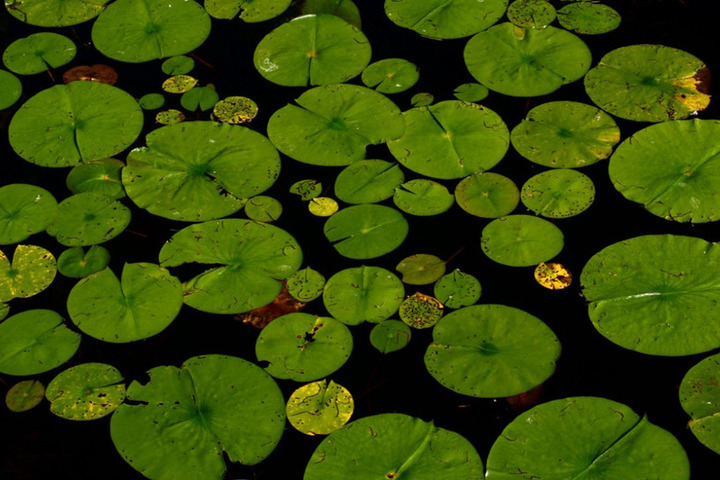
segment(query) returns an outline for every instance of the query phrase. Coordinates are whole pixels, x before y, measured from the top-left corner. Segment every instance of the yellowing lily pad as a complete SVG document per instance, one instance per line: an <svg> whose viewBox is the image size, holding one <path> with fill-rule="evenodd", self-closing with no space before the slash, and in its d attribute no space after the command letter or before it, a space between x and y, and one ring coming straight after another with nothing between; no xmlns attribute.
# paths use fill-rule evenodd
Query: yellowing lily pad
<svg viewBox="0 0 720 480"><path fill-rule="evenodd" d="M350 392L344 387L332 381L322 380L301 386L291 394L286 406L286 415L291 425L301 432L307 435L326 435L340 428L348 422L354 410L354 401Z"/></svg>

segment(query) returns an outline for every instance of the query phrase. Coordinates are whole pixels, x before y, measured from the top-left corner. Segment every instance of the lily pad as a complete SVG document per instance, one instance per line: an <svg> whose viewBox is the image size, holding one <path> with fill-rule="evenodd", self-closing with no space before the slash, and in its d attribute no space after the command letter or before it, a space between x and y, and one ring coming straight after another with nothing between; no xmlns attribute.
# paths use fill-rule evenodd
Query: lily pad
<svg viewBox="0 0 720 480"><path fill-rule="evenodd" d="M293 184L290 189L290 193L296 194L300 196L301 200L308 201L321 195L322 191L322 183L319 182L313 179L307 179L298 181Z"/></svg>
<svg viewBox="0 0 720 480"><path fill-rule="evenodd" d="M403 284L395 274L381 267L369 266L363 266L342 270L333 275L326 283L323 293L323 302L328 312L336 319L348 325L357 325L365 321L372 323L378 323L388 318L394 314L404 299L405 291Z"/></svg>
<svg viewBox="0 0 720 480"><path fill-rule="evenodd" d="M389 19L394 23L402 27L411 29L425 37L440 39L450 39L466 37L484 30L496 23L504 14L508 5L508 0L490 0L479 2L471 0L385 0L385 11Z"/></svg>
<svg viewBox="0 0 720 480"><path fill-rule="evenodd" d="M62 252L57 261L58 270L62 275L73 278L80 278L85 277L104 269L108 264L110 260L110 254L107 249L99 245L93 245L86 252L80 247L75 247L69 248Z"/></svg>
<svg viewBox="0 0 720 480"><path fill-rule="evenodd" d="M265 370L276 378L303 382L312 381L330 375L340 368L348 359L353 347L353 338L348 328L342 323L330 317L320 317L306 313L291 313L280 317L271 322L261 331L256 344L256 355L259 362L269 362Z"/></svg>
<svg viewBox="0 0 720 480"><path fill-rule="evenodd" d="M478 102L486 98L490 91L484 86L478 83L465 83L456 87L453 93L458 100L469 102Z"/></svg>
<svg viewBox="0 0 720 480"><path fill-rule="evenodd" d="M308 302L314 300L322 295L326 281L323 275L317 271L307 267L299 270L287 279L286 288L292 297L301 302Z"/></svg>
<svg viewBox="0 0 720 480"><path fill-rule="evenodd" d="M568 480L578 478L651 478L659 480L688 480L690 476L688 458L679 442L672 434L642 418L625 405L599 397L572 397L541 404L521 414L504 429L490 450L487 462L487 480L509 479L528 480L534 477Z"/></svg>
<svg viewBox="0 0 720 480"><path fill-rule="evenodd" d="M397 320L384 320L374 326L370 333L370 341L373 347L382 353L385 354L400 350L406 346L411 341L411 328L402 322Z"/></svg>
<svg viewBox="0 0 720 480"><path fill-rule="evenodd" d="M459 434L436 426L431 422L426 422L418 418L396 413L387 413L361 418L332 433L319 444L308 462L304 475L304 480L327 480L331 479L358 480L384 480L396 478L419 479L438 479L442 478L465 479L483 479L483 464L473 445Z"/></svg>
<svg viewBox="0 0 720 480"><path fill-rule="evenodd" d="M81 331L94 338L113 343L124 343L139 340L153 336L165 329L175 318L179 312L183 302L183 293L179 280L170 274L166 269L150 263L124 264L121 280L108 268L80 280L69 293L67 301L67 310L72 320Z"/></svg>
<svg viewBox="0 0 720 480"><path fill-rule="evenodd" d="M162 107L165 103L165 99L163 95L159 93L150 93L142 96L138 101L141 108L145 110L154 110Z"/></svg>
<svg viewBox="0 0 720 480"><path fill-rule="evenodd" d="M114 412L125 399L126 390L122 374L113 366L100 363L84 363L65 370L59 374L48 384L45 395L50 403L50 411L61 418L81 421L98 419Z"/></svg>
<svg viewBox="0 0 720 480"><path fill-rule="evenodd" d="M244 209L247 216L252 220L260 222L272 222L277 220L282 213L282 206L279 201L272 197L259 195L252 198L245 203Z"/></svg>
<svg viewBox="0 0 720 480"><path fill-rule="evenodd" d="M282 289L282 281L298 270L302 262L302 253L299 245L290 234L273 225L238 219L226 219L190 225L175 233L160 251L159 257L161 266L171 267L189 263L198 263L213 266L184 283L184 302L197 310L213 313L243 313L268 304L274 300Z"/></svg>
<svg viewBox="0 0 720 480"><path fill-rule="evenodd" d="M626 140L617 148L610 161L609 176L615 187L626 199L643 204L650 213L672 221L700 223L720 220L720 199L717 194L720 184L720 155L717 148L717 139L720 134L720 120L694 120L666 122L642 129Z"/></svg>
<svg viewBox="0 0 720 480"><path fill-rule="evenodd" d="M437 215L446 212L454 204L454 199L445 186L432 180L424 179L415 179L400 185L395 189L393 196L393 201L398 208L403 211L412 215L421 216L428 216Z"/></svg>
<svg viewBox="0 0 720 480"><path fill-rule="evenodd" d="M53 221L57 212L57 202L50 192L40 187L26 184L11 184L0 187L0 245L11 244L21 242L33 234L41 232Z"/></svg>
<svg viewBox="0 0 720 480"><path fill-rule="evenodd" d="M586 92L593 102L608 113L628 120L652 122L659 122L671 119L683 119L706 108L711 100L708 94L710 76L708 69L701 60L682 50L660 45L643 44L621 47L606 54L600 61L598 65L588 72L584 80Z"/></svg>
<svg viewBox="0 0 720 480"><path fill-rule="evenodd" d="M190 57L183 55L177 55L179 56L174 56L167 59L161 64L161 70L168 75L184 75L189 73L195 68L195 61Z"/></svg>
<svg viewBox="0 0 720 480"><path fill-rule="evenodd" d="M224 125L206 121L197 121L162 127L148 134L145 140L148 146L131 151L127 159L127 164L122 173L122 181L128 195L137 205L158 216L183 221L199 221L220 218L233 213L243 207L246 198L259 194L271 186L279 175L280 165L279 154L264 136L244 127Z"/></svg>
<svg viewBox="0 0 720 480"><path fill-rule="evenodd" d="M94 23L92 30L92 40L95 48L107 57L124 62L136 63L185 54L200 46L210 34L211 22L204 8L194 1L180 0L116 0L107 7Z"/></svg>
<svg viewBox="0 0 720 480"><path fill-rule="evenodd" d="M257 70L264 78L274 83L285 86L327 85L344 82L360 74L370 61L371 49L368 39L359 29L336 16L328 14L317 14L298 17L274 29L259 42L254 53L254 63Z"/></svg>
<svg viewBox="0 0 720 480"><path fill-rule="evenodd" d="M464 59L470 74L489 89L509 96L526 97L545 95L553 92L562 86L582 78L591 66L591 53L586 44L576 36L564 30L549 26L543 29L518 29L510 23L502 23L476 35L469 40L464 50Z"/></svg>
<svg viewBox="0 0 720 480"><path fill-rule="evenodd" d="M622 347L648 354L672 356L688 355L709 351L720 346L720 309L720 246L698 238L675 235L645 235L613 244L596 253L585 265L580 278L584 296L589 303L589 315L594 325L603 336Z"/></svg>
<svg viewBox="0 0 720 480"><path fill-rule="evenodd" d="M481 293L481 283L473 276L457 269L439 279L434 286L434 296L446 307L454 309L472 305L476 303L480 297Z"/></svg>
<svg viewBox="0 0 720 480"><path fill-rule="evenodd" d="M333 199L329 197L316 197L311 199L308 203L308 208L311 214L322 217L328 217L334 214L338 211L339 207L338 203Z"/></svg>
<svg viewBox="0 0 720 480"><path fill-rule="evenodd" d="M361 30L361 17L357 5L351 0L302 0L300 7L300 15L328 13L339 17Z"/></svg>
<svg viewBox="0 0 720 480"><path fill-rule="evenodd" d="M565 6L557 12L558 21L563 28L579 34L600 34L607 33L616 29L620 26L621 20L620 14L615 10L609 6L600 3L582 2L577 2Z"/></svg>
<svg viewBox="0 0 720 480"><path fill-rule="evenodd" d="M378 257L388 253L400 246L407 236L409 228L407 220L395 209L382 205L367 204L348 207L340 210L329 218L326 222L323 229L325 236L339 253L347 258L358 259L368 259Z"/></svg>
<svg viewBox="0 0 720 480"><path fill-rule="evenodd" d="M4 70L0 69L0 110L6 109L15 104L15 102L22 96L22 85L19 79L11 73Z"/></svg>
<svg viewBox="0 0 720 480"><path fill-rule="evenodd" d="M407 127L404 135L396 140L388 141L388 147L395 158L408 169L432 178L445 179L454 179L490 169L502 159L509 146L509 132L504 122L494 111L478 105L455 100L441 102L428 107L417 107L403 113Z"/></svg>
<svg viewBox="0 0 720 480"><path fill-rule="evenodd" d="M421 92L416 94L411 97L411 105L414 107L422 107L431 105L434 101L434 95L428 92Z"/></svg>
<svg viewBox="0 0 720 480"><path fill-rule="evenodd" d="M81 338L80 334L69 329L64 325L62 317L54 311L42 309L24 311L0 322L0 337L3 341L0 345L0 373L22 376L39 374L53 369L63 364L73 356L79 347Z"/></svg>
<svg viewBox="0 0 720 480"><path fill-rule="evenodd" d="M29 75L44 72L50 69L57 68L70 62L75 57L76 47L72 40L60 34L48 32L41 32L14 41L6 48L3 54L3 62L8 69L16 74Z"/></svg>
<svg viewBox="0 0 720 480"><path fill-rule="evenodd" d="M567 288L572 284L573 276L571 272L563 264L554 262L541 262L536 268L534 272L534 277L540 286L552 290L558 290Z"/></svg>
<svg viewBox="0 0 720 480"><path fill-rule="evenodd" d="M556 19L556 11L552 4L545 0L514 0L509 6L507 10L507 16L509 21L515 26L525 28L537 28L541 29L546 27Z"/></svg>
<svg viewBox="0 0 720 480"><path fill-rule="evenodd" d="M402 282L406 284L415 285L426 285L434 282L444 275L446 267L446 262L440 258L436 256L428 254L415 254L405 258L394 268L402 274Z"/></svg>
<svg viewBox="0 0 720 480"><path fill-rule="evenodd" d="M23 159L41 166L54 167L66 167L111 157L131 145L140 133L143 123L143 114L138 104L129 94L117 88L103 83L88 81L80 81L62 85L57 85L36 94L23 104L13 117L8 128L9 141L14 151Z"/></svg>
<svg viewBox="0 0 720 480"><path fill-rule="evenodd" d="M156 114L155 119L156 122L163 125L173 125L184 121L186 117L185 117L184 113L179 110L175 109L169 109L167 110L161 111Z"/></svg>
<svg viewBox="0 0 720 480"><path fill-rule="evenodd" d="M614 146L620 141L620 131L612 117L600 109L582 103L566 101L556 101L542 104L532 109L524 120L511 131L511 140L514 148L524 157L534 163L553 168L577 168L596 163L610 156Z"/></svg>
<svg viewBox="0 0 720 480"><path fill-rule="evenodd" d="M313 88L305 92L296 99L297 106L290 104L278 110L271 116L267 127L268 137L279 150L295 160L313 165L332 166L346 166L365 157L367 145L376 145L402 136L405 129L405 123L399 108L385 96L367 88L353 85L338 84Z"/></svg>
<svg viewBox="0 0 720 480"><path fill-rule="evenodd" d="M433 327L440 319L444 314L443 306L437 299L431 296L417 292L405 299L399 307L398 312L400 319L407 325L413 328L420 329Z"/></svg>
<svg viewBox="0 0 720 480"><path fill-rule="evenodd" d="M121 171L124 166L124 162L111 158L79 164L74 166L66 178L66 185L72 193L95 192L101 193L113 199L117 200L126 197L124 188L121 182Z"/></svg>
<svg viewBox="0 0 720 480"><path fill-rule="evenodd" d="M290 424L303 434L310 435L326 435L340 428L346 424L352 415L354 408L354 401L350 392L344 387L332 381L328 384L326 380L322 380L304 385L296 390L291 394L286 406L286 415Z"/></svg>
<svg viewBox="0 0 720 480"><path fill-rule="evenodd" d="M196 78L188 75L174 75L163 81L162 90L172 94L185 93L194 88L198 81Z"/></svg>
<svg viewBox="0 0 720 480"><path fill-rule="evenodd" d="M560 229L548 221L536 217L525 215L510 215L491 221L483 230L481 240L481 247L490 259L507 266L531 266L551 259L561 252L564 244L564 238Z"/></svg>
<svg viewBox="0 0 720 480"><path fill-rule="evenodd" d="M33 296L45 290L55 278L57 270L56 260L50 251L38 246L28 245L17 245L11 263L4 253L0 250L0 302L6 302L14 298L25 298Z"/></svg>
<svg viewBox="0 0 720 480"><path fill-rule="evenodd" d="M567 169L555 169L538 174L530 178L522 187L521 200L528 209L541 216L551 218L565 218L580 214L588 208L593 203L595 196L595 188L591 178L575 170Z"/></svg>
<svg viewBox="0 0 720 480"><path fill-rule="evenodd" d="M220 355L208 355L190 358L179 368L172 366L160 366L149 370L150 380L144 385L134 380L127 389L127 402L121 405L111 417L110 432L112 440L121 456L135 469L152 480L175 480L179 478L198 478L218 480L225 478L226 466L224 458L225 453L230 461L250 465L260 462L272 452L280 439L285 425L285 404L281 391L272 378L257 366L240 358Z"/></svg>
<svg viewBox="0 0 720 480"><path fill-rule="evenodd" d="M335 181L334 192L338 199L351 204L376 203L384 200L392 196L397 186L404 182L404 173L397 163L380 160L359 160L349 165L340 172Z"/></svg>
<svg viewBox="0 0 720 480"><path fill-rule="evenodd" d="M471 175L461 180L456 187L454 194L457 203L466 213L483 218L498 218L512 213L518 205L520 198L520 192L513 181L503 175L491 172L484 172Z"/></svg>
<svg viewBox="0 0 720 480"><path fill-rule="evenodd" d="M7 392L5 399L5 403L9 410L17 413L29 410L40 404L44 397L45 387L42 382L35 380L23 380L13 385Z"/></svg>
<svg viewBox="0 0 720 480"><path fill-rule="evenodd" d="M691 418L688 424L692 432L700 442L715 452L720 454L720 437L718 433L720 417L718 407L720 403L720 354L716 354L702 360L688 371L684 377L680 386L679 397L682 408Z"/></svg>
<svg viewBox="0 0 720 480"><path fill-rule="evenodd" d="M444 316L433 329L433 342L428 347L425 354L425 364L430 374L440 383L451 390L466 395L483 398L506 397L527 391L541 384L554 372L556 362L560 354L560 343L551 329L535 316L518 309L502 305L474 305L457 310Z"/></svg>
<svg viewBox="0 0 720 480"><path fill-rule="evenodd" d="M218 102L219 96L215 89L210 86L205 86L203 87L196 87L183 94L180 100L182 107L192 112L199 110L204 111L212 109Z"/></svg>
<svg viewBox="0 0 720 480"><path fill-rule="evenodd" d="M253 23L267 21L280 15L291 5L291 0L205 0L204 5L209 15L219 19L232 19L239 16L241 20L247 23Z"/></svg>
<svg viewBox="0 0 720 480"><path fill-rule="evenodd" d="M19 2L8 0L5 4L6 9L12 16L21 21L32 25L44 27L58 27L74 25L90 20L100 14L104 9L107 1L101 0L23 0Z"/></svg>
<svg viewBox="0 0 720 480"><path fill-rule="evenodd" d="M232 96L225 98L214 105L213 110L213 116L219 121L230 124L240 124L249 122L254 119L258 112L258 106L252 99L241 96Z"/></svg>
<svg viewBox="0 0 720 480"><path fill-rule="evenodd" d="M119 235L129 224L131 215L130 210L119 202L101 193L93 192L85 192L73 195L60 202L54 222L47 227L47 233L55 238L61 244L67 246L87 246L103 243Z"/></svg>
<svg viewBox="0 0 720 480"><path fill-rule="evenodd" d="M365 68L362 73L361 78L364 85L381 93L390 94L403 92L416 84L419 78L419 68L414 64L404 59L398 58L388 58L372 63Z"/></svg>

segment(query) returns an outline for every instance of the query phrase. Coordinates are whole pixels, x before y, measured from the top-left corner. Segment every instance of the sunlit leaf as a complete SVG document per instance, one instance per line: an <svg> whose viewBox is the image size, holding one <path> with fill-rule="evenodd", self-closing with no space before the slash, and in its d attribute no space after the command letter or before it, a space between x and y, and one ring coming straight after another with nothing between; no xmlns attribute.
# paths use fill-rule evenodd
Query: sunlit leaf
<svg viewBox="0 0 720 480"><path fill-rule="evenodd" d="M116 368L110 365L99 363L84 363L65 370L53 378L48 385L44 394L50 403L50 411L59 417L71 420L81 421L98 419L114 412L124 400L126 391L123 376Z"/></svg>
<svg viewBox="0 0 720 480"><path fill-rule="evenodd" d="M162 87L163 90L169 93L184 93L189 91L197 84L198 80L192 76L186 75L175 75L170 77L163 82Z"/></svg>
<svg viewBox="0 0 720 480"><path fill-rule="evenodd" d="M10 184L0 187L0 245L11 244L21 242L33 234L44 231L47 226L53 221L57 212L57 202L50 192L38 186L23 184Z"/></svg>
<svg viewBox="0 0 720 480"><path fill-rule="evenodd" d="M351 393L344 387L332 381L321 380L304 385L293 392L288 400L286 407L286 415L291 425L301 432L308 435L326 435L340 428L348 422L354 410L354 402Z"/></svg>
<svg viewBox="0 0 720 480"><path fill-rule="evenodd" d="M2 251L0 251L0 302L6 302L14 298L25 298L33 296L44 290L53 282L57 272L56 260L51 252L41 247L32 245L17 245L14 252L11 263Z"/></svg>
<svg viewBox="0 0 720 480"><path fill-rule="evenodd" d="M331 216L337 212L339 207L338 203L333 199L329 197L314 197L309 200L308 204L308 208L311 213L316 216L325 217Z"/></svg>
<svg viewBox="0 0 720 480"><path fill-rule="evenodd" d="M225 98L214 105L213 110L213 115L219 120L225 123L234 124L240 124L249 122L258 114L258 106L252 99L240 96L232 96Z"/></svg>
<svg viewBox="0 0 720 480"><path fill-rule="evenodd" d="M534 277L539 284L544 287L551 290L559 290L569 287L572 283L572 274L563 264L552 262L547 263L541 262L536 268L534 272Z"/></svg>

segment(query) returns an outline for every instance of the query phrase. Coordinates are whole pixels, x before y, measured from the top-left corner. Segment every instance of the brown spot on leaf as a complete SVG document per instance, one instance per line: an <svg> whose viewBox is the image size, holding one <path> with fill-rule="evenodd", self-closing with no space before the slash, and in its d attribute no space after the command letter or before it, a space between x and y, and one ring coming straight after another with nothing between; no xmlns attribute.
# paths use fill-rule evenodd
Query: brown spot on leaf
<svg viewBox="0 0 720 480"><path fill-rule="evenodd" d="M95 64L90 66L76 66L67 71L63 75L63 82L66 84L76 81L92 81L114 85L118 79L118 74L112 67L102 64Z"/></svg>
<svg viewBox="0 0 720 480"><path fill-rule="evenodd" d="M275 319L286 314L297 312L303 309L306 304L297 300L291 296L284 283L281 291L275 299L269 304L244 313L235 315L235 319L251 325L258 329L262 329Z"/></svg>

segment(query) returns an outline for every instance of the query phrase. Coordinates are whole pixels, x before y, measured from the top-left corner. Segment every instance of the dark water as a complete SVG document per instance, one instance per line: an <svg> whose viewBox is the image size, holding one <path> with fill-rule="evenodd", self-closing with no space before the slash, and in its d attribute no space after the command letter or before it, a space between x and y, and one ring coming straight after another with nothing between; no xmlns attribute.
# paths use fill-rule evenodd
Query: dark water
<svg viewBox="0 0 720 480"><path fill-rule="evenodd" d="M593 329L577 283L565 291L551 292L535 284L531 270L498 266L480 253L479 234L487 221L472 217L454 207L450 213L433 218L410 218L410 234L401 249L366 263L392 269L404 256L428 252L445 259L460 251L448 265L475 275L483 285L481 302L505 304L526 310L544 320L558 336L564 349L555 374L545 384L539 401L582 395L602 396L626 404L677 436L689 454L694 480L719 478L720 457L700 444L685 426L688 419L677 399L678 386L685 372L708 354L677 358L658 358L627 351L608 342ZM352 328L356 344L349 362L331 377L355 395L355 418L385 412L400 412L435 421L436 425L461 433L474 444L484 461L496 436L516 415L504 400L479 399L458 395L442 387L426 372L422 358L432 332L414 330L412 343L404 350L383 357L368 344L370 324ZM45 403L30 412L12 415L0 408L0 479L52 479L60 473L75 479L128 479L143 478L120 458L109 439L109 418L88 422L70 422L51 415ZM257 331L226 316L206 314L187 308L165 332L147 340L124 345L107 344L84 336L79 353L69 363L100 361L117 366L128 380L141 379L146 370L158 365L178 365L193 355L216 353L235 355L253 361ZM705 61L711 72L720 72L717 29L708 8L715 2L669 0L608 2L624 15L619 31L595 37L584 36L596 61L609 50L629 44L654 43L684 49ZM556 222L565 235L565 249L557 258L578 275L588 258L608 244L647 233L679 233L717 241L720 231L716 225L677 225L658 218L623 199L608 180L605 161L582 170L596 182L596 203L582 215ZM300 94L303 89L272 87L252 69L252 52L261 37L282 20L256 25L213 20L213 35L195 54L215 68L198 63L194 73L202 84L215 83L220 96L243 95L256 99L261 111L251 127L263 133L270 114ZM403 109L409 108L411 95L421 91L432 92L437 100L451 99L455 86L472 81L461 60L466 40L437 41L420 38L413 32L394 26L384 15L381 1L358 0L365 32L373 45L373 60L391 57L406 58L421 67L421 80L411 91L391 97ZM303 203L287 193L289 185L302 178L320 179L329 195L338 170L312 167L284 158L282 176L267 194L283 200L285 211L277 225L290 231L303 246L306 264L329 276L340 269L358 265L329 250L322 233L323 220L308 214ZM113 255L112 267L118 272L124 262L156 262L159 249L172 232L183 226L134 209L130 229L106 245ZM320 438L307 437L288 427L279 446L267 460L252 468L232 464L228 478L299 479ZM136 97L159 90L163 78L159 61L128 66L102 58L89 44L90 24L56 30L76 40L79 54L70 66L103 62L115 67L121 77L117 85ZM42 169L19 159L9 148L3 132L0 159L0 181L34 183L49 189L59 200L69 195L63 184L67 170ZM499 113L511 129L531 108L550 100L589 101L578 81L552 95L526 100L491 94L483 104ZM12 301L13 313L33 308L51 308L65 314L64 301L74 282L59 276L51 288L34 298ZM494 170L513 179L519 185L542 169L511 152ZM40 30L3 17L4 31L12 40ZM23 78L26 97L53 84L46 74ZM24 242L47 247L57 256L63 250L49 237L41 233ZM644 125L618 120L624 138ZM385 147L372 147L367 157L392 160ZM286 397L299 385L293 382L278 381ZM719 118L714 102L699 118ZM19 379L1 375L2 393ZM307 308L310 313L325 314L318 300ZM58 372L36 376L46 384ZM155 127L148 115L145 133ZM13 110L2 112L4 122ZM445 182L452 191L455 182Z"/></svg>

